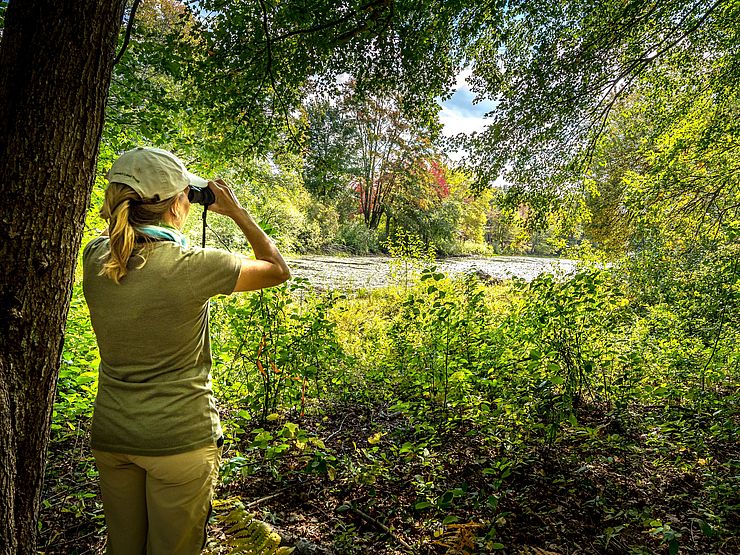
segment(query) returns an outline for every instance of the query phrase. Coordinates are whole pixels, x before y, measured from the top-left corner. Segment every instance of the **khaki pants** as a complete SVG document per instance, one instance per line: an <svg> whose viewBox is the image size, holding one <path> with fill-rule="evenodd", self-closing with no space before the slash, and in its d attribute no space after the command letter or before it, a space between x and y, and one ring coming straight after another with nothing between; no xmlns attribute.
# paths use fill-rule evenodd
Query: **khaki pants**
<svg viewBox="0 0 740 555"><path fill-rule="evenodd" d="M145 456L121 454L92 450L99 472L104 512L108 530L107 555L198 555L205 545L207 520L209 516L213 491L216 483L221 455L221 447L214 445L193 451L170 456Z"/></svg>

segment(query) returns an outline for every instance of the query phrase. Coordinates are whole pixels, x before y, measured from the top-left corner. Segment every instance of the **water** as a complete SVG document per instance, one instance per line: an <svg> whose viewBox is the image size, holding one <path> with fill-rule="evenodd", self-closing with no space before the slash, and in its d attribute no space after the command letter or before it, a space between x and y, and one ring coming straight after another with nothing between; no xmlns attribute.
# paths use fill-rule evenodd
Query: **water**
<svg viewBox="0 0 740 555"><path fill-rule="evenodd" d="M375 256L341 257L321 256L307 256L288 260L293 276L308 279L313 285L322 289L372 289L392 284L389 273L389 257ZM507 279L515 276L529 281L543 273L570 273L575 271L576 260L529 257L497 256L499 257L458 257L439 260L435 263L439 271L449 274L457 274L475 272L484 277L495 279Z"/></svg>

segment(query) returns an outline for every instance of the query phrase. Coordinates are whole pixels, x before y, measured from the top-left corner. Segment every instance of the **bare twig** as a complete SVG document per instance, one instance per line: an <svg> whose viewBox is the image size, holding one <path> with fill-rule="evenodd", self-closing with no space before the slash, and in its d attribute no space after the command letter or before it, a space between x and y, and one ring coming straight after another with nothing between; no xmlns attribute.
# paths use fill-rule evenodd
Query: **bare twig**
<svg viewBox="0 0 740 555"><path fill-rule="evenodd" d="M597 118L588 128L598 127L597 133L593 135L587 147L583 165L584 169L589 166L592 160L597 143L605 127L612 109L618 98L629 89L632 82L639 76L654 62L695 31L701 27L708 18L724 0L716 0L699 18L695 23L677 37L670 41L673 33L668 33L659 43L652 48L653 54L649 50L645 52L626 66L611 82L596 106L594 111L600 112ZM693 8L674 26L673 31L677 31L693 12ZM605 104L610 96L612 98Z"/></svg>
<svg viewBox="0 0 740 555"><path fill-rule="evenodd" d="M267 52L267 61L266 70L272 87L273 103L272 111L274 116L275 110L275 100L278 100L282 106L282 112L285 120L286 128L291 139L296 146L300 146L300 142L290 123L288 107L278 89L273 70L273 49L272 51L273 42L270 35L270 30L267 7L264 0L259 0L262 14L262 21L263 31L265 35L266 48Z"/></svg>
<svg viewBox="0 0 740 555"><path fill-rule="evenodd" d="M343 426L349 414L346 414L341 423L340 424L339 428L324 439L324 443L328 442L328 441L336 435L341 432Z"/></svg>
<svg viewBox="0 0 740 555"><path fill-rule="evenodd" d="M723 329L723 326L725 322L725 314L728 303L724 302L722 305L720 315L720 319L714 343L710 354L705 364L700 373L702 393L705 391L705 378L706 372L716 353ZM731 267L731 275L727 282L731 287L732 281L735 277L737 263L737 259L733 259Z"/></svg>
<svg viewBox="0 0 740 555"><path fill-rule="evenodd" d="M243 506L246 508L250 508L255 506L263 502L274 498L279 496L289 488L285 487L278 490L274 493L270 495L257 499L248 503Z"/></svg>
<svg viewBox="0 0 740 555"><path fill-rule="evenodd" d="M382 6L386 3L387 0L374 0L359 7L346 15L328 22L303 29L296 29L273 38L273 42L277 42L296 35L303 34L309 34L325 30L336 26L346 22L365 11L374 8Z"/></svg>

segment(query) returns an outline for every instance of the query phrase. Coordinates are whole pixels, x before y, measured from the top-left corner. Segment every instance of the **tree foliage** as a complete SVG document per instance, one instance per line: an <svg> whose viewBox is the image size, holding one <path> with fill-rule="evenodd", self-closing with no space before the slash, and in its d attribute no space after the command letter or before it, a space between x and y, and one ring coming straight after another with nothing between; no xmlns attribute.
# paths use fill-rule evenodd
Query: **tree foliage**
<svg viewBox="0 0 740 555"><path fill-rule="evenodd" d="M353 170L357 166L356 155L352 147L357 144L357 130L345 116L340 106L334 104L327 99L311 99L305 105L307 125L303 177L306 188L318 197L331 198L341 194L346 188Z"/></svg>
<svg viewBox="0 0 740 555"><path fill-rule="evenodd" d="M561 188L569 183L578 183L584 169L589 167L595 143L603 133L616 104L626 94L638 90L690 98L691 91L664 87L659 81L659 75L679 74L687 78L708 76L709 80L726 84L735 82L738 76L735 62L737 39L738 3L733 1L668 1L638 0L627 2L595 2L587 0L555 4L547 2L516 2L508 4L500 29L489 29L473 46L474 88L481 96L497 102L488 130L471 140L475 152L472 158L483 182L494 179L503 171L515 186L515 191ZM728 95L720 94L712 99L719 105L727 105Z"/></svg>
<svg viewBox="0 0 740 555"><path fill-rule="evenodd" d="M461 59L465 38L457 32L460 14L468 11L467 2L427 0L420 2L381 0L362 1L330 0L319 2L296 0L285 2L226 2L211 0L195 4L201 45L191 67L196 93L202 103L210 107L208 117L211 124L220 127L228 140L243 139L251 150L265 150L277 136L296 142L298 138L291 112L301 105L307 85L323 93L337 93L339 75L348 75L355 80L358 94L382 95L394 92L403 98L403 111L433 122L437 109L435 98L450 88Z"/></svg>

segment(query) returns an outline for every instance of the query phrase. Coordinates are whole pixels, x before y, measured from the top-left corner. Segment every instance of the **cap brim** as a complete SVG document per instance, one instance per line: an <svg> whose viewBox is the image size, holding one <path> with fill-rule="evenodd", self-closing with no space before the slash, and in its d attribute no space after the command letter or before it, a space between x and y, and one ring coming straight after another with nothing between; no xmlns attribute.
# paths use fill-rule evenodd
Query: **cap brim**
<svg viewBox="0 0 740 555"><path fill-rule="evenodd" d="M200 177L187 171L186 170L186 175L189 181L189 184L196 187L203 188L207 187L209 181Z"/></svg>

